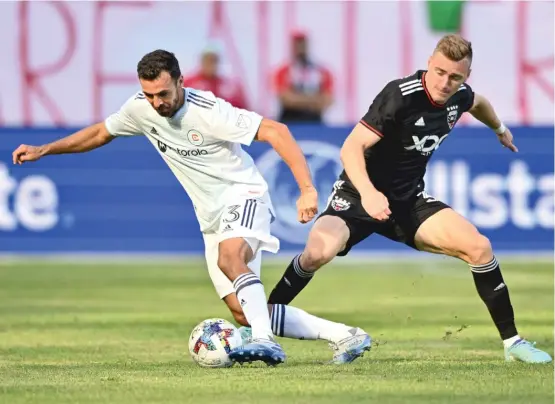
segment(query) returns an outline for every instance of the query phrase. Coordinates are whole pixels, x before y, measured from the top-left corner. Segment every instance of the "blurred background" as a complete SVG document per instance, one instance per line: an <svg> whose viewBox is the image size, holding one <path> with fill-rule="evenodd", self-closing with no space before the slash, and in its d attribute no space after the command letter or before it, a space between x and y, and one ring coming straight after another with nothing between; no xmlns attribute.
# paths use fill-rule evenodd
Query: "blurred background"
<svg viewBox="0 0 555 404"><path fill-rule="evenodd" d="M132 253L203 254L202 240L190 201L146 138L122 139L88 154L49 157L35 164L16 167L11 164L11 151L21 143L42 144L66 135L79 128L104 119L139 89L134 68L143 54L160 47L177 54L187 86L210 90L236 105L288 123L307 156L320 193L322 210L340 168L339 149L344 139L383 86L391 80L424 68L437 40L446 33L458 32L472 41L475 54L469 85L490 99L501 118L513 130L520 153L513 155L499 145L494 134L466 115L433 158L427 174L427 192L453 206L492 239L495 250L521 254L553 254L554 197L553 150L554 91L553 87L554 7L552 2L466 1L372 2L344 1L232 2L0 2L0 138L0 251L9 254L59 253ZM301 250L310 226L295 223L296 186L284 163L264 144L254 144L249 150L269 183L278 215L273 227L285 253ZM399 251L407 248L374 236L357 247L358 253Z"/></svg>

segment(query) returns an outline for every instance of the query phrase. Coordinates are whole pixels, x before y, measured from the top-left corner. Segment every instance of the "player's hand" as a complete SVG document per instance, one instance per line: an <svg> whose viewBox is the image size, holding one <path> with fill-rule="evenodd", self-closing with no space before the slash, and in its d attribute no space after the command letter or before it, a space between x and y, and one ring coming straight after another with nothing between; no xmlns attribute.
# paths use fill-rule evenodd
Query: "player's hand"
<svg viewBox="0 0 555 404"><path fill-rule="evenodd" d="M498 138L501 144L505 147L509 149L513 152L518 152L518 148L513 144L513 136L510 130L508 128L502 133L497 135Z"/></svg>
<svg viewBox="0 0 555 404"><path fill-rule="evenodd" d="M302 223L307 223L311 221L315 216L318 212L318 196L317 192L315 188L311 187L301 191L301 194L297 201L298 221Z"/></svg>
<svg viewBox="0 0 555 404"><path fill-rule="evenodd" d="M41 158L44 154L44 148L39 146L24 145L20 145L12 154L13 164L18 164L20 165L26 162L36 161Z"/></svg>
<svg viewBox="0 0 555 404"><path fill-rule="evenodd" d="M380 221L384 221L388 220L391 213L388 200L384 194L376 190L374 190L361 195L361 200L363 207L370 217Z"/></svg>

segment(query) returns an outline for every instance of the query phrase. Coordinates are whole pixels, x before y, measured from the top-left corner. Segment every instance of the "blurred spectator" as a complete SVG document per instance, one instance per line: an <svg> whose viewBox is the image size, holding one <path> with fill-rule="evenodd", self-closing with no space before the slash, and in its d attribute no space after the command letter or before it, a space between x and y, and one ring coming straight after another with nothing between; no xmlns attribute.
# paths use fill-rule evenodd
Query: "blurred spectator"
<svg viewBox="0 0 555 404"><path fill-rule="evenodd" d="M325 68L315 63L309 58L308 45L308 40L305 33L295 32L291 37L292 53L292 61L279 68L274 76L274 82L279 99L281 111L278 119L283 122L322 122L322 116L324 112L332 103L332 94L333 80L330 72Z"/></svg>
<svg viewBox="0 0 555 404"><path fill-rule="evenodd" d="M237 80L224 76L219 72L220 58L220 53L216 45L210 45L205 48L201 54L200 65L200 69L195 73L189 76L184 77L184 86L206 91L210 91L220 98L224 99L236 107L240 108L247 109L247 104L244 91L241 83Z"/></svg>

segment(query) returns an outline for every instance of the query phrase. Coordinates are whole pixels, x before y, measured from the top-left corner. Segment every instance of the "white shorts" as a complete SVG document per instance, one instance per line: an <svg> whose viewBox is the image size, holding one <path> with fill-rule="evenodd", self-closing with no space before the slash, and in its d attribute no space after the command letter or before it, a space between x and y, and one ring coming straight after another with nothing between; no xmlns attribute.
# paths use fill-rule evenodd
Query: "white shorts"
<svg viewBox="0 0 555 404"><path fill-rule="evenodd" d="M220 298L235 292L232 283L220 269L217 264L218 260L218 246L221 241L232 238L243 238L250 246L253 252L253 257L248 264L249 269L259 277L261 268L261 252L265 250L274 253L279 252L279 240L271 235L270 227L274 217L272 204L268 196L265 194L259 197L249 198L242 196L231 198L227 204L219 223L218 231L213 233L203 233L205 248L205 254L209 275Z"/></svg>

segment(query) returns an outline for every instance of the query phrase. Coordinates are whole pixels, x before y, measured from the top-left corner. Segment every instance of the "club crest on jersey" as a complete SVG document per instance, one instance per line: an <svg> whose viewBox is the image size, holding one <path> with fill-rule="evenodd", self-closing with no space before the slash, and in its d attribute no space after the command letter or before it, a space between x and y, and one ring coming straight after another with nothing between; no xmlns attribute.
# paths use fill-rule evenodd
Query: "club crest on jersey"
<svg viewBox="0 0 555 404"><path fill-rule="evenodd" d="M199 146L203 144L204 140L204 139L201 133L195 130L190 130L187 134L187 138L190 143L196 146Z"/></svg>
<svg viewBox="0 0 555 404"><path fill-rule="evenodd" d="M455 125L456 122L458 117L458 105L455 105L447 107L448 113L447 118L447 122L450 130L452 130Z"/></svg>
<svg viewBox="0 0 555 404"><path fill-rule="evenodd" d="M351 205L351 203L337 196L332 200L331 204L332 208L336 211L344 211L349 209Z"/></svg>

